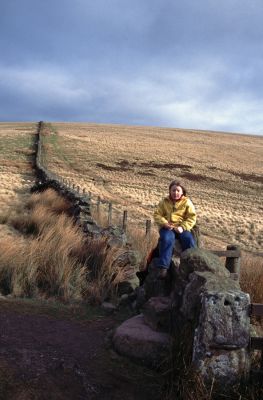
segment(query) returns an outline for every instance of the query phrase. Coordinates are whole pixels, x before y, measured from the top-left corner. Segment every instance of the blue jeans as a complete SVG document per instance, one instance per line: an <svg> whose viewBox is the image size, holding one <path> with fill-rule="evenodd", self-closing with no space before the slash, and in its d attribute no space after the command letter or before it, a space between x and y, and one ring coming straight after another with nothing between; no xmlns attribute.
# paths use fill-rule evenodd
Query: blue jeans
<svg viewBox="0 0 263 400"><path fill-rule="evenodd" d="M183 231L182 233L178 233L173 230L169 230L162 227L159 232L160 236L159 241L159 267L168 269L170 265L172 257L174 247L176 240L179 240L183 251L189 248L195 248L196 244L192 234L190 231Z"/></svg>

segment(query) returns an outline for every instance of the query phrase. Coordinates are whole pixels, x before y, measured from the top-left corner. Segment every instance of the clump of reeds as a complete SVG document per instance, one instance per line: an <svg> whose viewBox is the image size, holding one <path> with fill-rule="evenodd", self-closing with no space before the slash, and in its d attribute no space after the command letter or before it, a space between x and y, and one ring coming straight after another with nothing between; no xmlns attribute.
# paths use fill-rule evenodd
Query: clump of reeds
<svg viewBox="0 0 263 400"><path fill-rule="evenodd" d="M263 261L262 257L254 255L249 255L245 254L247 255L242 255L241 262L241 269L240 284L243 291L249 293L251 298L251 302L258 303L263 303Z"/></svg>
<svg viewBox="0 0 263 400"><path fill-rule="evenodd" d="M53 225L54 219L58 215L62 213L67 213L70 207L70 203L60 196L52 189L48 189L45 191L40 193L36 193L32 194L26 203L24 209L10 215L8 222L10 225L23 234L37 234L41 232L43 228L48 226Z"/></svg>
<svg viewBox="0 0 263 400"><path fill-rule="evenodd" d="M37 193L33 193L30 197L26 204L26 208L33 209L37 206L41 205L53 212L60 213L65 212L70 208L71 204L64 198L58 195L55 190L51 189L50 189L45 190L45 191Z"/></svg>
<svg viewBox="0 0 263 400"><path fill-rule="evenodd" d="M8 238L3 242L0 243L0 287L4 294L11 294L22 297L27 296L56 297L66 300L82 298L86 283L85 276L86 273L84 265L80 264L77 258L71 256L72 249L76 249L84 243L84 239L78 229L66 215L61 215L53 219L53 225L42 226L42 232L33 238L17 238L16 242Z"/></svg>
<svg viewBox="0 0 263 400"><path fill-rule="evenodd" d="M247 254L242 256L241 261L241 266L240 285L242 290L250 295L250 299L251 303L258 303L263 304L263 261L262 257L254 255L249 255ZM251 318L251 322L258 333L263 334L263 318L261 317L254 316Z"/></svg>
<svg viewBox="0 0 263 400"><path fill-rule="evenodd" d="M15 242L11 237L0 242L0 291L4 294L10 294L21 297L26 296L31 296L48 298L52 297L67 301L72 300L85 300L96 304L115 294L119 282L125 278L125 270L119 264L121 254L124 250L117 248L109 247L105 239L88 240L82 231L67 214L69 205L53 191L49 190L45 192L33 195L27 204L28 214L20 214L12 217L9 222L23 233L30 234L17 237Z"/></svg>
<svg viewBox="0 0 263 400"><path fill-rule="evenodd" d="M116 295L119 283L127 279L127 271L124 265L122 265L122 261L125 250L117 247L108 247L107 242L101 238L97 240L89 241L87 249L88 254L87 258L88 268L88 277L87 275L88 284L86 290L86 298L90 299L94 302L100 302L107 299L112 298Z"/></svg>

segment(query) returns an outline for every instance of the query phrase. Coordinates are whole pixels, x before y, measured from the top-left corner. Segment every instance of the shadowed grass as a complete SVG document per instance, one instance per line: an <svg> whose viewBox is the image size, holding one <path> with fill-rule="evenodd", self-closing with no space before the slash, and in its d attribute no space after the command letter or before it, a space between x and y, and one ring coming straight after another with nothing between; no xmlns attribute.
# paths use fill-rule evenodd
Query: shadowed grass
<svg viewBox="0 0 263 400"><path fill-rule="evenodd" d="M263 261L262 257L255 256L251 255L243 255L241 259L241 271L240 284L243 291L249 293L251 298L251 302L258 303L263 303Z"/></svg>
<svg viewBox="0 0 263 400"><path fill-rule="evenodd" d="M30 234L32 236L19 236L14 243L13 238L6 238L0 242L0 291L4 294L11 294L17 297L57 298L63 301L75 300L79 301L84 300L95 304L115 295L119 282L126 278L125 266L122 262L125 250L114 247L109 248L105 239L92 240L87 238L82 231L65 212L69 206L67 202L63 201L54 191L49 191L32 195L27 205L27 213L21 213L11 217L9 223L23 233Z"/></svg>

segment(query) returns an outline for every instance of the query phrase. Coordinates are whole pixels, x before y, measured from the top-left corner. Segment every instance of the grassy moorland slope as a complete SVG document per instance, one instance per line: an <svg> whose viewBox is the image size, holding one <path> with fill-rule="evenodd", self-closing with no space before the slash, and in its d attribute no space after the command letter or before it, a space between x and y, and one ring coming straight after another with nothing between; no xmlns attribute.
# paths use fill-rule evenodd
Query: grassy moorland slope
<svg viewBox="0 0 263 400"><path fill-rule="evenodd" d="M6 234L12 234L8 226L2 223L15 208L19 204L23 203L29 195L29 189L34 180L34 176L32 168L33 148L33 141L36 130L36 124L32 123L0 123L0 172L1 176L0 195L0 208L1 212L0 217L0 237Z"/></svg>
<svg viewBox="0 0 263 400"><path fill-rule="evenodd" d="M138 225L147 218L151 218L154 207L162 196L166 195L167 187L170 181L177 178L185 184L197 209L201 229L205 236L207 245L221 247L228 243L238 243L244 249L256 252L262 252L263 234L263 226L260 216L263 210L262 201L263 176L262 172L263 138L254 136L205 131L112 125L56 123L49 126L51 134L45 138L48 164L50 169L96 195L113 202L118 210L128 209L130 221Z"/></svg>
<svg viewBox="0 0 263 400"><path fill-rule="evenodd" d="M117 358L115 370L102 344L105 333L101 328L108 320L99 320L92 326L90 320L83 335L83 325L69 326L70 335L61 335L61 327L69 324L57 315L57 307L39 303L34 304L34 310L26 302L12 301L12 296L20 296L67 300L77 299L84 294L86 299L102 300L106 295L115 272L105 282L102 265L108 271L114 256L99 245L93 251L103 262L100 266L94 262L95 257L91 256L91 265L96 272L94 279L83 270L83 262L91 252L76 226L69 226L65 211L67 206L60 197L50 191L30 196L29 189L34 179L32 167L33 151L32 146L36 124L0 124L0 283L1 315L8 332L3 335L2 357L0 361L0 398L13 400L24 399L44 399L52 393L54 398L70 399L92 390L92 398L103 398L101 392L93 389L89 378L96 389L105 389L105 399L111 389L120 398L129 393L132 398L158 398L158 380L154 380L154 386L149 386L151 375L134 374L134 367L122 366ZM129 210L129 220L138 226L139 222L152 215L153 207L166 192L168 182L176 177L182 179L191 190L190 194L196 205L202 230L206 235L206 244L221 245L231 241L239 243L246 249L260 253L262 245L262 224L260 220L262 183L261 165L263 140L257 137L182 130L84 124L55 124L47 127L44 139L48 166L55 172L101 197L115 202L115 208ZM262 262L259 257L245 255L242 259L241 288L250 294L252 302L262 302ZM193 399L193 393L203 399L212 398L212 386L209 394L203 389L202 382L195 383L192 376L185 377L181 385L186 399ZM41 314L41 306L48 307L48 312L55 312L59 327L54 329L54 321L33 314ZM252 387L249 395L237 393L235 398L260 399L263 393L256 395L256 387ZM71 319L81 316L78 304L73 302L67 310ZM100 362L92 366L92 375L88 368L90 359L96 354ZM176 388L176 382L170 382L168 389ZM76 351L76 342L79 346L81 358ZM122 368L127 374L123 377L119 374ZM259 329L259 322L254 320L255 326ZM168 398L175 398L172 391ZM5 297L10 292L11 300ZM107 367L104 372L102 365Z"/></svg>

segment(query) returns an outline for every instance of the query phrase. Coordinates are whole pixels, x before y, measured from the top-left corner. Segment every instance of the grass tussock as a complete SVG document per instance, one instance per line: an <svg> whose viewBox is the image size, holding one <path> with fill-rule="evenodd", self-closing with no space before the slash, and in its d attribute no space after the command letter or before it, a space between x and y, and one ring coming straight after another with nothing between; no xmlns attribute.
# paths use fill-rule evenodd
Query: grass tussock
<svg viewBox="0 0 263 400"><path fill-rule="evenodd" d="M53 189L48 189L44 192L40 193L36 193L31 196L26 203L25 208L22 210L17 209L15 213L14 212L7 218L5 223L9 223L15 229L25 235L38 234L48 227L53 226L54 220L59 214L63 214L67 213L70 207L70 203L58 195Z"/></svg>
<svg viewBox="0 0 263 400"><path fill-rule="evenodd" d="M237 400L258 400L262 399L263 393L263 389L258 385L254 385L244 382L234 385L230 389L229 387L224 390L213 382L209 385L205 384L204 379L191 368L184 368L176 378L172 384L169 391L166 395L165 400L175 400L173 399L182 400Z"/></svg>
<svg viewBox="0 0 263 400"><path fill-rule="evenodd" d="M93 241L87 239L82 231L65 212L69 204L64 203L54 191L49 190L46 192L32 196L27 205L28 215L20 214L12 217L9 223L23 233L31 233L31 236L21 236L14 242L12 238L7 238L0 242L0 292L5 295L10 294L17 297L57 298L63 301L76 300L83 300L93 303L98 303L114 295L117 289L118 283L125 278L125 270L121 264L123 250L113 247L109 249L107 243L104 239Z"/></svg>
<svg viewBox="0 0 263 400"><path fill-rule="evenodd" d="M241 258L241 269L240 284L241 288L244 292L249 293L250 297L251 303L258 303L263 304L263 261L262 257L250 255L246 255ZM251 322L256 330L258 336L263 336L263 318L254 316L251 318ZM259 361L260 356L258 353L255 360Z"/></svg>
<svg viewBox="0 0 263 400"><path fill-rule="evenodd" d="M72 248L77 247L82 239L77 230L72 223L72 221L62 214L54 222L52 227L49 226L34 238L18 239L15 244L12 239L7 239L0 243L0 288L3 294L11 294L18 297L57 297L67 301L71 299L81 299L85 286L85 267L79 263L76 257L71 257L70 255Z"/></svg>
<svg viewBox="0 0 263 400"><path fill-rule="evenodd" d="M250 255L243 255L241 259L241 271L240 284L243 291L249 293L251 298L251 302L256 303L263 303L263 261L262 257Z"/></svg>
<svg viewBox="0 0 263 400"><path fill-rule="evenodd" d="M89 243L87 250L89 254L87 257L88 269L88 283L86 290L86 297L92 300L93 303L97 303L110 298L114 298L116 296L119 284L128 278L128 270L124 267L123 258L125 258L125 250L115 247L109 248L105 240L99 239Z"/></svg>
<svg viewBox="0 0 263 400"><path fill-rule="evenodd" d="M7 223L10 216L10 212L9 211L4 211L6 212L2 212L0 215L0 225L1 223L3 225Z"/></svg>
<svg viewBox="0 0 263 400"><path fill-rule="evenodd" d="M47 208L52 212L58 213L67 212L67 211L70 207L70 203L60 196L52 189L48 189L44 191L44 192L32 194L30 198L27 202L26 207L30 209L33 209L41 205L46 208Z"/></svg>

